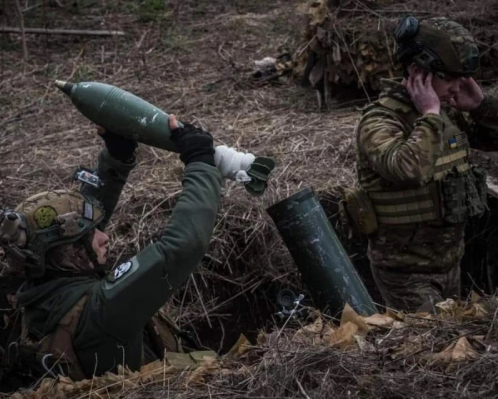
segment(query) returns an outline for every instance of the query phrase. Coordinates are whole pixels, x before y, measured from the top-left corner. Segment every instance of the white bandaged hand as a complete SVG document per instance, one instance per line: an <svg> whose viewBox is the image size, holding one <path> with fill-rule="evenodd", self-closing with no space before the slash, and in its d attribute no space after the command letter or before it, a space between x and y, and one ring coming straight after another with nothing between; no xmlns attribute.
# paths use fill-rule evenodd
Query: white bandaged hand
<svg viewBox="0 0 498 399"><path fill-rule="evenodd" d="M239 152L232 148L223 145L215 147L215 164L220 171L222 177L241 182L247 182L251 181L251 177L247 173L251 165L255 161L255 156L252 154Z"/></svg>

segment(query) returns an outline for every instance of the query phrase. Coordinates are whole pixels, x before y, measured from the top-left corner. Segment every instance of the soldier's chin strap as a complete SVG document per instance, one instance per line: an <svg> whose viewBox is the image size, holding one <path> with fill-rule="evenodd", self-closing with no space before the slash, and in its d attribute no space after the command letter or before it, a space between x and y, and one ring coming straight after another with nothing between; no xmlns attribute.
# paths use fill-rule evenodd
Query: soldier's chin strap
<svg viewBox="0 0 498 399"><path fill-rule="evenodd" d="M107 272L107 266L99 264L97 255L92 245L93 238L93 234L87 234L82 240L85 249L94 267L92 272L100 276L104 276Z"/></svg>

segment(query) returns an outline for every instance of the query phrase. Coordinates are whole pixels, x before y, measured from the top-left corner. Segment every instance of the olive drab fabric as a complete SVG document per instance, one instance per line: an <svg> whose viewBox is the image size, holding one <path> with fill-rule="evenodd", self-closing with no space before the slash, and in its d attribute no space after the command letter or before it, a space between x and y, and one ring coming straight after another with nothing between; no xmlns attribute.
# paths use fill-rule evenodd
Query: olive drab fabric
<svg viewBox="0 0 498 399"><path fill-rule="evenodd" d="M468 30L460 24L445 17L437 17L422 22L421 35L421 41L428 46L438 55L442 62L442 71L454 75L471 75L477 72L479 56L479 50L474 38ZM448 37L450 43L447 43L442 37ZM424 29L427 25L428 29Z"/></svg>
<svg viewBox="0 0 498 399"><path fill-rule="evenodd" d="M479 50L475 40L467 29L460 24L445 17L436 17L420 21L412 16L408 16L400 22L395 36L397 44L396 57L402 64L408 65L415 61L422 69L427 69L443 77L447 74L451 76L471 76L477 72L479 65ZM403 27L410 25L410 29L403 30Z"/></svg>
<svg viewBox="0 0 498 399"><path fill-rule="evenodd" d="M41 283L28 282L21 287L17 294L19 305L24 308L27 329L31 340L38 341L55 332L61 319L74 307L84 295L87 299L72 339L72 347L85 376L100 375L108 371L115 370L119 364L124 364L132 370L138 370L144 359L144 329L159 309L186 280L201 260L207 249L214 227L220 197L221 177L218 168L196 161L185 168L183 180L183 189L161 238L128 261L120 265L103 279L96 276L52 279ZM128 175L134 166L122 163L112 158L104 149L99 158L98 174L106 183L101 188L85 187L83 193L94 197L103 203L105 216L99 227L104 228L116 206Z"/></svg>
<svg viewBox="0 0 498 399"><path fill-rule="evenodd" d="M342 188L341 199L339 203L339 208L341 220L344 226L350 229L350 235L354 234L357 236L368 236L375 233L378 229L378 224L375 212L371 201L365 191L357 187Z"/></svg>
<svg viewBox="0 0 498 399"><path fill-rule="evenodd" d="M368 254L375 279L387 304L395 308L415 310L430 296L459 292L459 265L464 249L463 234L465 222L469 217L481 214L485 208L485 174L470 164L468 158L469 144L484 143L483 149L494 150L498 149L498 102L488 97L470 116L452 109L443 110L440 115L430 114L423 117L417 112L405 87L399 82L384 80L379 100L365 109L356 131L357 146L356 151L358 181L362 189L366 191L373 204L379 226L378 231L370 236Z"/></svg>
<svg viewBox="0 0 498 399"><path fill-rule="evenodd" d="M29 337L26 322L23 320L23 332L21 336L21 347L25 350L30 347L35 355L34 358L37 363L44 363L48 368L55 368L54 376L58 371L63 373L74 380L80 380L86 378L81 368L73 347L72 342L81 314L86 304L87 296L83 296L71 310L60 319L58 325L53 333L46 336L41 340L37 342L33 342Z"/></svg>

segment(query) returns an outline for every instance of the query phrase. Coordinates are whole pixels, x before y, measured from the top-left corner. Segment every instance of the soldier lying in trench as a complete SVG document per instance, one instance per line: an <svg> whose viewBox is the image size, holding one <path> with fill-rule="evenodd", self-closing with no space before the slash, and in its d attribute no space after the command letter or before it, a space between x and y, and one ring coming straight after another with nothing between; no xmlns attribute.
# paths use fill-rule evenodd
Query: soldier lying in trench
<svg viewBox="0 0 498 399"><path fill-rule="evenodd" d="M11 362L18 362L36 372L53 374L64 373L75 380L79 380L112 371L122 364L135 371L143 364L164 356L164 351L182 351L169 321L157 314L158 310L187 279L206 252L212 235L220 197L221 176L214 164L213 139L209 133L190 125L179 128L175 117L171 116L172 139L177 143L185 168L182 193L161 238L110 273L104 273L109 237L103 232L116 206L129 174L136 164L135 154L137 143L108 132L101 134L107 147L100 153L97 174L106 184L98 187L87 184L79 191L56 191L41 193L27 199L14 210L4 210L0 215L0 240L10 267L25 276L26 280L16 294L19 310L23 311L22 323L16 323L22 334L13 330L3 357L4 368Z"/></svg>

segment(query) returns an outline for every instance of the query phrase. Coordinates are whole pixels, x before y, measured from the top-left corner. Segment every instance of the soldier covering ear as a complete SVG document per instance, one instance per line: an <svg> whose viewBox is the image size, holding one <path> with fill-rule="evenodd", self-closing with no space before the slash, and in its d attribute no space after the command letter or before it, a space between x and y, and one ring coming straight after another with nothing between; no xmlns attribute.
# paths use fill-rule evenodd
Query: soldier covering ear
<svg viewBox="0 0 498 399"><path fill-rule="evenodd" d="M472 77L478 69L479 52L473 38L462 25L444 18L435 18L419 21L412 16L401 21L395 33L398 48L396 54L405 69L405 79L401 82L393 80L382 80L379 100L366 107L356 130L357 146L356 156L358 180L365 198L369 198L378 226L377 232L370 232L368 254L375 279L387 306L414 311L427 302L435 302L460 294L460 263L464 250L464 227L469 218L482 215L486 208L486 178L484 172L469 162L470 144L481 149L494 150L498 148L495 138L498 132L498 102L493 98L484 96Z"/></svg>

